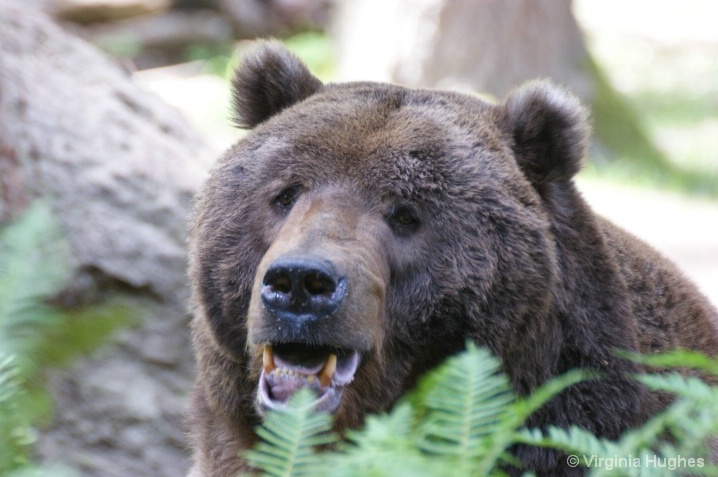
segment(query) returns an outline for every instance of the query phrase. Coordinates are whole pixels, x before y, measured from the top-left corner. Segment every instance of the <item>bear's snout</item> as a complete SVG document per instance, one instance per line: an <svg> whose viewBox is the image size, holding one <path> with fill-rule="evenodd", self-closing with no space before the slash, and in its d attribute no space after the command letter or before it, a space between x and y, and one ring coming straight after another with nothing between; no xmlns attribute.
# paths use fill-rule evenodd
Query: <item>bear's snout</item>
<svg viewBox="0 0 718 477"><path fill-rule="evenodd" d="M268 248L256 268L247 317L248 341L249 346L261 346L265 344L292 343L357 350L366 353L380 345L383 334L382 324L389 273L382 237L386 227L383 222L383 216L357 198L355 191L335 186L327 186L304 192L296 201L283 219L281 228L273 235Z"/></svg>
<svg viewBox="0 0 718 477"><path fill-rule="evenodd" d="M333 263L329 261L300 257L288 257L278 259L269 266L262 281L261 300L265 308L281 323L294 327L300 326L304 323L328 316L336 312L343 302L346 292L346 278L339 276Z"/></svg>
<svg viewBox="0 0 718 477"><path fill-rule="evenodd" d="M311 389L316 398L314 405L317 410L333 412L339 408L345 387L353 381L361 362L364 349L354 347L355 339L345 343L336 338L338 333L346 334L347 328L351 328L351 317L346 316L342 308L347 292L347 278L339 273L340 267L330 260L308 255L290 253L271 260L263 273L259 293L263 318L258 322L264 330L261 347L262 351L262 370L258 381L257 409L260 414L269 409L282 409L290 397L301 388Z"/></svg>

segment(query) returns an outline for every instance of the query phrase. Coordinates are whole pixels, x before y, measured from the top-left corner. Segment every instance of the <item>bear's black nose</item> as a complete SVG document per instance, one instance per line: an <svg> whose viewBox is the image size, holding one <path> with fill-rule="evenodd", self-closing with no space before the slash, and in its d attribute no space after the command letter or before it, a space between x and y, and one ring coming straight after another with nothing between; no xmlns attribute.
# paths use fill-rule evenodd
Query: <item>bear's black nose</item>
<svg viewBox="0 0 718 477"><path fill-rule="evenodd" d="M263 285L261 294L262 302L268 311L272 313L277 319L298 322L316 319L334 313L339 307L344 297L346 290L346 280L339 277L333 265L329 262L303 258L283 258L277 260L270 265L263 279Z"/></svg>

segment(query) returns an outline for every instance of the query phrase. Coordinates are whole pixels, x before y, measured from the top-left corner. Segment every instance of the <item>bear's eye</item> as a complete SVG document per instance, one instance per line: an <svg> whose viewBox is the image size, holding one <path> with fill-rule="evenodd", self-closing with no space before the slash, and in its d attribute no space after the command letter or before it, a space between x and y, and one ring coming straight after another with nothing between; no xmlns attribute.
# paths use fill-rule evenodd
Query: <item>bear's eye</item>
<svg viewBox="0 0 718 477"><path fill-rule="evenodd" d="M402 234L409 233L417 229L419 225L419 221L415 213L410 209L406 207L397 207L389 213L388 221L395 232Z"/></svg>
<svg viewBox="0 0 718 477"><path fill-rule="evenodd" d="M276 196L273 202L276 206L282 209L287 209L291 207L299 196L302 190L302 185L294 185L283 190Z"/></svg>

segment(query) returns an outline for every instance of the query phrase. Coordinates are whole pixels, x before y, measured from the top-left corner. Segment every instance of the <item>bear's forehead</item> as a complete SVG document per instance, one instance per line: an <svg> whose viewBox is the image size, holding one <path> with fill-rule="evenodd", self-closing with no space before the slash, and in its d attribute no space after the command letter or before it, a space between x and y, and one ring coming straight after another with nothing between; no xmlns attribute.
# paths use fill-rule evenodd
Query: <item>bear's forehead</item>
<svg viewBox="0 0 718 477"><path fill-rule="evenodd" d="M495 119L495 106L466 95L406 89L390 85L380 89L375 85L351 84L332 87L285 111L258 128L249 139L252 159L267 176L281 181L291 176L321 180L349 179L364 186L402 188L401 196L418 192L446 190L448 182L476 169L482 150L496 152L502 143Z"/></svg>
<svg viewBox="0 0 718 477"><path fill-rule="evenodd" d="M330 141L345 148L362 148L370 151L382 147L398 150L409 150L433 149L449 140L458 141L475 138L492 130L494 106L467 95L446 92L415 90L393 85L361 84L351 84L332 86L290 109L284 119L293 126L291 130L302 140L323 143Z"/></svg>

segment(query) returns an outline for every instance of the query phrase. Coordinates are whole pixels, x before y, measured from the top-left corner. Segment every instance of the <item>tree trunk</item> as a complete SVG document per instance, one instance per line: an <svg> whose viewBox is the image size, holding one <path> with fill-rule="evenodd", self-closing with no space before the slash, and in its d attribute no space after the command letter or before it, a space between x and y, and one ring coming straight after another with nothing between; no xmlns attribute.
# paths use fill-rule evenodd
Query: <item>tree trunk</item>
<svg viewBox="0 0 718 477"><path fill-rule="evenodd" d="M547 77L569 88L592 108L596 148L603 156L666 169L669 164L649 140L638 119L626 102L609 84L586 50L580 30L572 14L571 0L354 0L339 2L335 18L334 29L338 45L338 71L340 79L390 81L413 87L447 88L482 93L501 99L513 88L528 80Z"/></svg>
<svg viewBox="0 0 718 477"><path fill-rule="evenodd" d="M568 85L586 99L592 94L592 81L585 67L586 54L581 35L571 12L570 0L387 0L361 0L340 3L339 18L339 39L340 75L360 79L367 68L385 73L382 79L417 87L457 88L490 93L500 98L505 96L513 87L536 77L552 77L558 82ZM363 49L364 45L375 47L370 55L372 65L362 65L355 62L355 49ZM364 25L363 19L371 19L372 25Z"/></svg>

